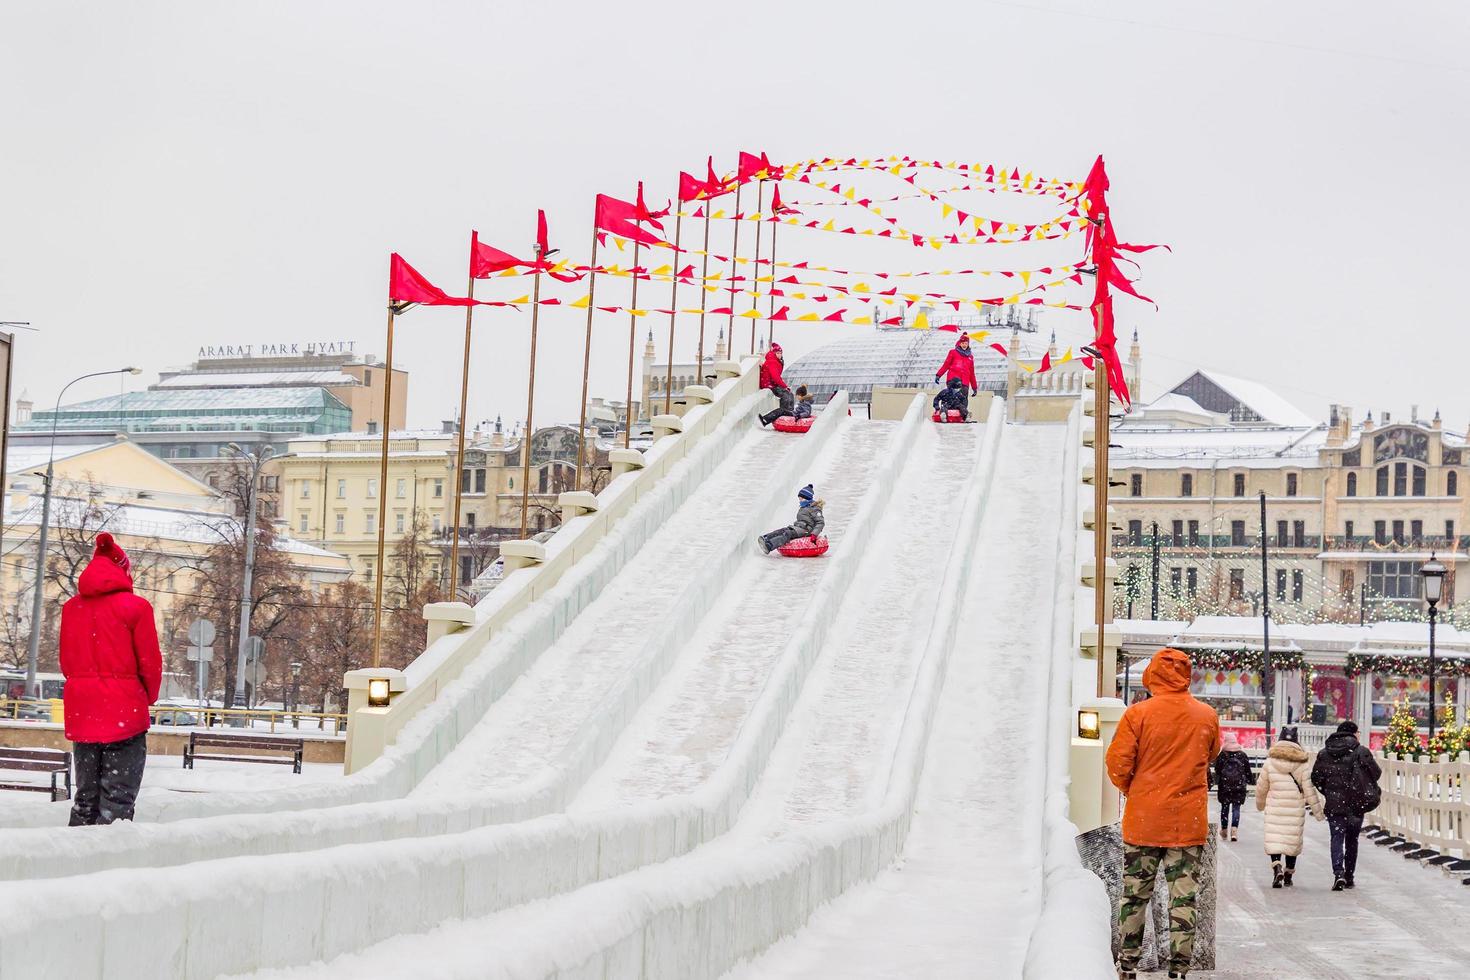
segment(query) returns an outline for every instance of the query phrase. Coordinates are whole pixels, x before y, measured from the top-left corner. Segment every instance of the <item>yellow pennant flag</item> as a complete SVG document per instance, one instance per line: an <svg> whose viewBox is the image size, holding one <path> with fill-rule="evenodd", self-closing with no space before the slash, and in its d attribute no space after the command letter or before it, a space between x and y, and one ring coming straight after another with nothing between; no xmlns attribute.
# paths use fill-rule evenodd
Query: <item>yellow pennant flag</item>
<svg viewBox="0 0 1470 980"><path fill-rule="evenodd" d="M869 285L863 282L855 283L851 288L851 292L858 293L867 293L871 291Z"/></svg>
<svg viewBox="0 0 1470 980"><path fill-rule="evenodd" d="M673 270L670 264L665 264L653 269L650 273L650 275L667 275Z"/></svg>
<svg viewBox="0 0 1470 980"><path fill-rule="evenodd" d="M853 324L867 325L871 325L873 321L872 316L869 315L853 319L854 320L848 321Z"/></svg>
<svg viewBox="0 0 1470 980"><path fill-rule="evenodd" d="M1025 287L1029 288L1029 281L1032 274L1030 271L1020 271L1018 274L1022 281Z"/></svg>
<svg viewBox="0 0 1470 980"><path fill-rule="evenodd" d="M516 299L514 299L509 301L512 305L529 303L531 296L528 294Z"/></svg>
<svg viewBox="0 0 1470 980"><path fill-rule="evenodd" d="M856 201L856 189L850 186L843 194L845 198L851 201Z"/></svg>
<svg viewBox="0 0 1470 980"><path fill-rule="evenodd" d="M795 318L799 321L817 321L819 318L816 313L807 313Z"/></svg>
<svg viewBox="0 0 1470 980"><path fill-rule="evenodd" d="M759 312L755 309L751 309L737 315L746 318L754 319L759 317Z"/></svg>
<svg viewBox="0 0 1470 980"><path fill-rule="evenodd" d="M568 304L569 307L579 309L586 309L590 304L590 298L584 295Z"/></svg>
<svg viewBox="0 0 1470 980"><path fill-rule="evenodd" d="M953 206L947 203L942 203L942 217L947 218L954 210Z"/></svg>
<svg viewBox="0 0 1470 980"><path fill-rule="evenodd" d="M835 231L835 225L833 220L830 220L823 225L821 230L828 231Z"/></svg>
<svg viewBox="0 0 1470 980"><path fill-rule="evenodd" d="M922 330L926 330L930 329L929 321L926 313L920 311L915 318L913 325L913 329Z"/></svg>

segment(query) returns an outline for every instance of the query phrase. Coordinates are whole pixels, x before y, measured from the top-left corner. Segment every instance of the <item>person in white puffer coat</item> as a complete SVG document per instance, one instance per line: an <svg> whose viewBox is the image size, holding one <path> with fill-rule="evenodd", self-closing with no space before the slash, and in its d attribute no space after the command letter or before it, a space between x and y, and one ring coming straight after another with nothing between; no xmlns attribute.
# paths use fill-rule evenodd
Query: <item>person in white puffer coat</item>
<svg viewBox="0 0 1470 980"><path fill-rule="evenodd" d="M1302 850L1304 837L1305 812L1309 807L1318 822L1324 819L1323 801L1311 780L1312 756L1294 740L1295 730L1283 729L1281 739L1271 747L1256 784L1256 808L1264 813L1264 848L1272 863L1274 888L1291 887L1296 861Z"/></svg>

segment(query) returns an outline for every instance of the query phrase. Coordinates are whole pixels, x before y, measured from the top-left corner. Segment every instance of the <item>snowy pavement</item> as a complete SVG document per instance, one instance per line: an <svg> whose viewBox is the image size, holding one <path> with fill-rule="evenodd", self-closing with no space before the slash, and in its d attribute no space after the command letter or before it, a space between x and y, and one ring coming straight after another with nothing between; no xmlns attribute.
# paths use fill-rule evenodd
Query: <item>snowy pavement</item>
<svg viewBox="0 0 1470 980"><path fill-rule="evenodd" d="M731 980L800 977L939 978L1018 977L1041 898L1041 810L1045 745L1026 736L1046 710L1045 672L1036 668L1048 657L1050 615L1055 551L1038 544L1056 539L1059 509L1041 494L1062 492L1063 427L1010 427L978 548L984 559L974 578L941 698L909 839L899 864L870 883L855 888L812 917L806 928L728 975Z"/></svg>
<svg viewBox="0 0 1470 980"><path fill-rule="evenodd" d="M1240 841L1219 845L1218 854L1217 972L1201 975L1226 980L1361 980L1367 978L1463 976L1470 967L1470 931L1464 924L1470 912L1470 886L1361 838L1355 889L1333 894L1327 824L1307 818L1306 841L1291 889L1272 890L1270 868L1262 846L1261 817L1249 798L1242 814ZM1213 801L1211 818L1218 819Z"/></svg>

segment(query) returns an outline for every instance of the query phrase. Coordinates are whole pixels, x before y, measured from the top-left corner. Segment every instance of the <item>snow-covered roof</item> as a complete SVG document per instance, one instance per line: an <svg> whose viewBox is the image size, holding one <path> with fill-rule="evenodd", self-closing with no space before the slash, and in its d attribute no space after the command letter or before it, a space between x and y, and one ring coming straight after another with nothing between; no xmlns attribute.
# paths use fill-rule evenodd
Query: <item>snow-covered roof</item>
<svg viewBox="0 0 1470 980"><path fill-rule="evenodd" d="M1210 419L1225 420L1224 414L1210 412L1189 397L1175 392L1168 392L1143 406L1137 414L1160 413L1166 412L1195 415Z"/></svg>
<svg viewBox="0 0 1470 980"><path fill-rule="evenodd" d="M1145 425L1119 426L1113 434L1117 447L1112 454L1115 465L1174 468L1189 460L1198 460L1203 466L1217 459L1239 468L1272 468L1301 466L1315 463L1319 449L1326 444L1326 429L1313 423L1305 427L1280 427L1228 426L1216 428L1150 428Z"/></svg>
<svg viewBox="0 0 1470 980"><path fill-rule="evenodd" d="M1286 651L1306 649L1333 649L1380 653L1398 649L1412 653L1427 643L1427 624L1415 622L1379 622L1365 625L1334 623L1303 623L1281 624L1273 622L1271 628L1272 649ZM1127 646L1174 641L1184 646L1231 642L1258 647L1264 642L1260 616L1202 616L1189 623L1174 621L1120 620L1116 624ZM1470 651L1470 632L1460 631L1448 624L1438 626L1437 642L1452 650Z"/></svg>
<svg viewBox="0 0 1470 980"><path fill-rule="evenodd" d="M48 444L34 443L10 444L7 448L5 456L7 473L12 475L45 466L48 460L53 458L56 462L82 455L112 446L117 444L117 439L110 439L81 443L58 443L53 457Z"/></svg>
<svg viewBox="0 0 1470 980"><path fill-rule="evenodd" d="M1262 384L1209 370L1201 370L1199 373L1242 403L1248 406L1264 419L1281 426L1308 427L1316 424L1317 420Z"/></svg>
<svg viewBox="0 0 1470 980"><path fill-rule="evenodd" d="M162 379L150 389L174 389L236 387L304 386L328 386L357 385L361 383L355 378L338 370L310 370L304 371L248 372L205 372L180 374Z"/></svg>

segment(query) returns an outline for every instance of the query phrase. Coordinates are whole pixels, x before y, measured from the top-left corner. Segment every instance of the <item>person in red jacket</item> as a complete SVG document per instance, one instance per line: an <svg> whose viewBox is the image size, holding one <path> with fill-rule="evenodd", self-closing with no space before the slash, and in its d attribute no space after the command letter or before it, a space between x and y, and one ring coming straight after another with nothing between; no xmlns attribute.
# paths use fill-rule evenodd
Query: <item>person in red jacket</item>
<svg viewBox="0 0 1470 980"><path fill-rule="evenodd" d="M71 826L103 824L132 819L146 758L146 734L150 726L149 708L158 697L163 669L151 603L133 593L129 557L108 532L98 534L92 559L78 580L78 593L63 605L60 632L60 667L66 679L63 691L65 736L74 743L76 789L70 821Z"/></svg>
<svg viewBox="0 0 1470 980"><path fill-rule="evenodd" d="M961 333L954 347L948 352L945 360L935 377L935 384L944 383L946 379L957 379L962 383L957 394L964 402L958 406L963 418L968 419L968 401L970 396L978 394L973 355L970 348L970 339L967 334Z"/></svg>
<svg viewBox="0 0 1470 980"><path fill-rule="evenodd" d="M777 408L760 416L760 420L763 426L768 426L778 418L794 414L794 398L790 389L782 376L782 370L784 366L784 355L780 345L772 342L760 369L759 381L761 390L769 390L780 400Z"/></svg>

